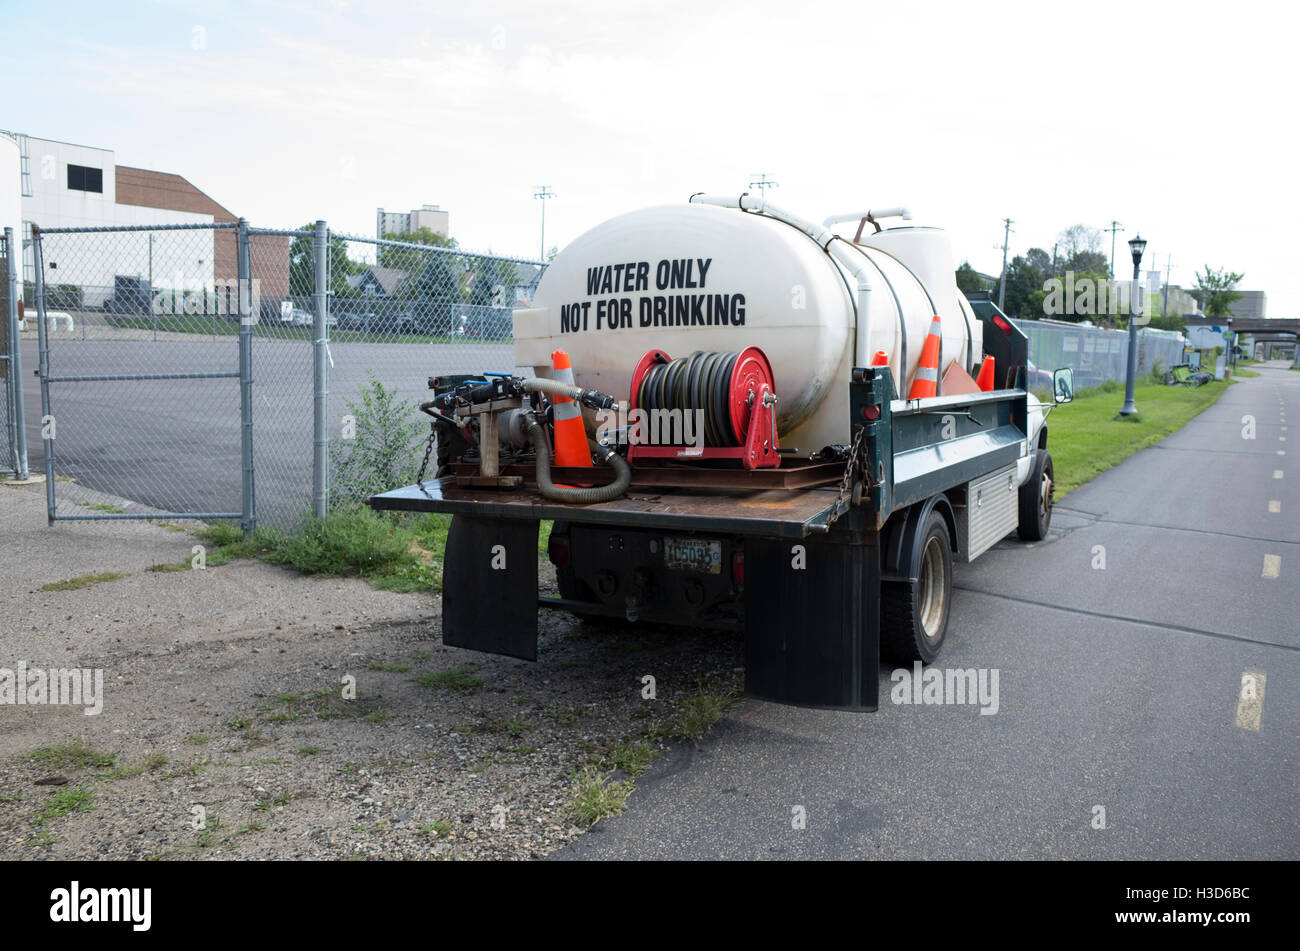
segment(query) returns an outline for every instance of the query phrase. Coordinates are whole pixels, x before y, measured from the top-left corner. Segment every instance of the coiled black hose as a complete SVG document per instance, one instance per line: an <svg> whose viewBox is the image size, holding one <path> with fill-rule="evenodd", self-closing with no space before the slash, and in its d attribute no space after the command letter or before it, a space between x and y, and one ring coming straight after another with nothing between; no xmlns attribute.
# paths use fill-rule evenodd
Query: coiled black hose
<svg viewBox="0 0 1300 951"><path fill-rule="evenodd" d="M653 365L643 375L637 397L637 408L648 411L678 409L686 412L703 410L705 444L709 446L736 446L742 441L741 435L735 432L731 416L731 377L740 353L734 352L696 351L688 356Z"/></svg>
<svg viewBox="0 0 1300 951"><path fill-rule="evenodd" d="M530 413L524 417L525 431L536 452L536 477L539 490L544 497L555 501L578 504L589 504L614 500L624 495L630 485L631 471L627 462L615 452L605 447L592 444L602 456L601 461L615 470L615 480L607 485L585 488L556 486L551 479L549 449L544 431L534 415Z"/></svg>

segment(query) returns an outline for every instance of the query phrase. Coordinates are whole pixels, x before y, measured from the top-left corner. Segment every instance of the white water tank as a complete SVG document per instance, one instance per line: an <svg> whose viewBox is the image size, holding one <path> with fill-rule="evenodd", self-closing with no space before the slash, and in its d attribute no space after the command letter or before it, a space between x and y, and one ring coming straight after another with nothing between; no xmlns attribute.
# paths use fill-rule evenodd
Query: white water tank
<svg viewBox="0 0 1300 951"><path fill-rule="evenodd" d="M651 207L611 219L591 229L566 247L544 273L531 308L514 311L516 364L540 375L549 374L551 351L561 347L570 353L576 382L627 400L634 366L646 351L658 348L677 358L698 350L738 351L749 345L761 347L773 365L782 445L806 452L849 441L848 385L857 345L857 279L803 231L772 217L702 203ZM900 228L868 236L852 249L866 259L871 290L867 353L887 352L900 396L905 394L934 314L941 316L943 331L941 370L954 360L966 368L982 354L981 326L957 289L946 238L936 229Z"/></svg>

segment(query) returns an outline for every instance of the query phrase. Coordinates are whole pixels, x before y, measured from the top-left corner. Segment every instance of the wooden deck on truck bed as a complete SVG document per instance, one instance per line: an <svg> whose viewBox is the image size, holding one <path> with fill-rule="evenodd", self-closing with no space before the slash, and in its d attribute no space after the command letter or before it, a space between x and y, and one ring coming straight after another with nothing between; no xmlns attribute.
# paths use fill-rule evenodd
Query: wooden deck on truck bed
<svg viewBox="0 0 1300 951"><path fill-rule="evenodd" d="M524 520L562 520L583 523L787 538L802 538L827 531L829 513L836 499L836 487L760 490L668 487L639 491L635 486L625 497L605 503L578 505L548 501L533 486L514 490L457 488L454 477L446 477L396 489L372 497L368 503L376 510L448 513L458 515ZM607 469L581 470L587 480L606 478ZM556 469L556 480L564 479L571 470Z"/></svg>

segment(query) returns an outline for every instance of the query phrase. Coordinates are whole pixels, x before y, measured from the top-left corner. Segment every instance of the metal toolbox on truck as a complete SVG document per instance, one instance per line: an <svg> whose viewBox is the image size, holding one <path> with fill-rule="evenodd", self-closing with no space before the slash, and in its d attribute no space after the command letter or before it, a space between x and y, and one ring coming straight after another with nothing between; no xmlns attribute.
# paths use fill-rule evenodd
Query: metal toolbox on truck
<svg viewBox="0 0 1300 951"><path fill-rule="evenodd" d="M959 503L954 506L958 523L958 559L962 562L971 562L1017 528L1019 515L1016 465L1013 464L967 484L965 504Z"/></svg>

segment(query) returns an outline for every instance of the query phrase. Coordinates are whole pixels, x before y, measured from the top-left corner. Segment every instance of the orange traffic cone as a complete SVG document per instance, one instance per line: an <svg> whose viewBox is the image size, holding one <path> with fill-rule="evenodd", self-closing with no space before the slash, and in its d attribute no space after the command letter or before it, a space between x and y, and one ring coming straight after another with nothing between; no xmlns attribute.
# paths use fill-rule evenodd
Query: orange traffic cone
<svg viewBox="0 0 1300 951"><path fill-rule="evenodd" d="M926 338L907 399L915 399L936 396L938 379L938 368L941 345L942 328L940 316L934 315L927 338Z"/></svg>
<svg viewBox="0 0 1300 951"><path fill-rule="evenodd" d="M556 466L592 467L592 459L587 443L586 431L580 405L570 398L557 395L553 397L554 451ZM552 352L554 379L573 386L574 379L569 356L562 348Z"/></svg>
<svg viewBox="0 0 1300 951"><path fill-rule="evenodd" d="M874 355L871 364L872 367L888 365L888 354L883 350L877 350Z"/></svg>
<svg viewBox="0 0 1300 951"><path fill-rule="evenodd" d="M990 355L985 357L981 365L976 382L981 391L990 391L994 389L995 383L994 377L995 371L995 361L994 357Z"/></svg>

